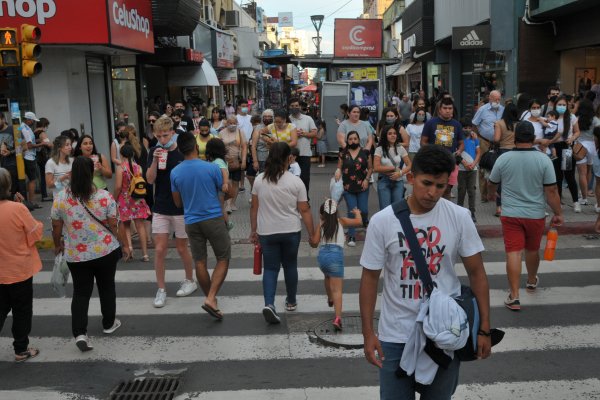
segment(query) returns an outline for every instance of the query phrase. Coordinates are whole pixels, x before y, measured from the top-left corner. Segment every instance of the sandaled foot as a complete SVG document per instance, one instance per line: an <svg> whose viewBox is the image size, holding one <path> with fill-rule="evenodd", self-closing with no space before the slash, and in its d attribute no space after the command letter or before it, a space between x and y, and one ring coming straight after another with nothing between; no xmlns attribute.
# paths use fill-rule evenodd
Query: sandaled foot
<svg viewBox="0 0 600 400"><path fill-rule="evenodd" d="M220 321L221 320L223 319L223 314L218 308L214 308L208 304L206 304L206 303L202 305L202 309L204 310L213 317Z"/></svg>
<svg viewBox="0 0 600 400"><path fill-rule="evenodd" d="M34 358L40 353L39 349L35 348L29 348L25 351L15 355L15 362L23 362L31 358Z"/></svg>
<svg viewBox="0 0 600 400"><path fill-rule="evenodd" d="M336 317L333 322L333 326L335 331L341 331L342 329L342 322L341 317L337 316Z"/></svg>
<svg viewBox="0 0 600 400"><path fill-rule="evenodd" d="M297 307L297 303L290 303L286 301L285 305L286 311L290 311L291 312L296 311Z"/></svg>
<svg viewBox="0 0 600 400"><path fill-rule="evenodd" d="M144 262L149 262L150 260L149 256L146 254L147 255L142 255L144 256L140 259Z"/></svg>

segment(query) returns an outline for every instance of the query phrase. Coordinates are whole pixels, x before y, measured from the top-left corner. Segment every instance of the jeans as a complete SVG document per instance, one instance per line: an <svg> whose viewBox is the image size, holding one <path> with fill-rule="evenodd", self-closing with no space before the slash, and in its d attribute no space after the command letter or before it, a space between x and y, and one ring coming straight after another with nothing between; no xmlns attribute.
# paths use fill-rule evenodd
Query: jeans
<svg viewBox="0 0 600 400"><path fill-rule="evenodd" d="M31 330L32 322L32 309L33 293L32 278L23 281L11 284L0 284L0 332L8 314L12 310L13 319L12 324L13 345L15 354L19 354L27 350L29 343L28 336Z"/></svg>
<svg viewBox="0 0 600 400"><path fill-rule="evenodd" d="M281 266L283 266L287 296L286 301L291 304L295 304L298 284L298 275L297 264L298 250L301 237L301 232L295 232L291 233L286 233L266 235L260 235L259 239L263 254L263 293L265 305L274 305L279 271Z"/></svg>
<svg viewBox="0 0 600 400"><path fill-rule="evenodd" d="M380 176L377 182L377 186L379 203L380 210L381 210L393 203L402 199L404 195L404 183L402 180L398 181L394 181L385 175L380 175Z"/></svg>
<svg viewBox="0 0 600 400"><path fill-rule="evenodd" d="M360 210L364 225L368 220L368 201L369 191L368 189L364 191L356 193L352 193L344 191L343 195L346 202L348 214L346 215L350 218L354 218L354 214L352 212L353 208L358 208ZM353 226L348 229L348 236L354 236L356 230Z"/></svg>
<svg viewBox="0 0 600 400"><path fill-rule="evenodd" d="M116 301L115 280L116 266L121 254L120 248L107 255L93 260L83 262L67 263L73 279L73 296L71 305L72 319L72 335L76 337L87 333L89 302L92 294L95 277L97 285L103 319L102 324L104 329L110 328L114 323L116 312Z"/></svg>
<svg viewBox="0 0 600 400"><path fill-rule="evenodd" d="M463 206L465 197L468 193L468 201L469 209L474 215L475 211L475 198L477 175L477 171L473 170L469 171L459 171L458 176L458 196L457 203L459 206Z"/></svg>
<svg viewBox="0 0 600 400"><path fill-rule="evenodd" d="M382 350L386 359L382 363L382 367L379 372L380 380L380 400L415 400L415 390L421 394L420 400L450 400L456 389L458 382L460 362L456 356L446 370L439 367L433 382L429 385L422 385L416 382L413 376L398 378L395 373L398 368L402 355L405 344L385 342L381 341Z"/></svg>
<svg viewBox="0 0 600 400"><path fill-rule="evenodd" d="M310 178L311 160L311 156L301 156L297 157L298 166L300 166L301 170L300 178L304 184L306 189L307 194L307 198L310 199L309 194Z"/></svg>

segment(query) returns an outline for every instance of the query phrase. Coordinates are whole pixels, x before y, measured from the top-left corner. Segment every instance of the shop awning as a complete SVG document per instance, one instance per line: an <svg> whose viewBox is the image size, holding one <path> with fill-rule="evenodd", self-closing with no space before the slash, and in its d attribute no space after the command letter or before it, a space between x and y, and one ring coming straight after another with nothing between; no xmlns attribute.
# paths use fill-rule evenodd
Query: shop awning
<svg viewBox="0 0 600 400"><path fill-rule="evenodd" d="M416 63L412 62L408 62L406 63L401 64L397 64L390 66L386 67L386 76L398 76L406 74L406 72Z"/></svg>
<svg viewBox="0 0 600 400"><path fill-rule="evenodd" d="M175 67L170 69L169 76L169 85L185 87L210 86L220 86L217 76L215 71L208 61L204 61L201 66L187 67Z"/></svg>

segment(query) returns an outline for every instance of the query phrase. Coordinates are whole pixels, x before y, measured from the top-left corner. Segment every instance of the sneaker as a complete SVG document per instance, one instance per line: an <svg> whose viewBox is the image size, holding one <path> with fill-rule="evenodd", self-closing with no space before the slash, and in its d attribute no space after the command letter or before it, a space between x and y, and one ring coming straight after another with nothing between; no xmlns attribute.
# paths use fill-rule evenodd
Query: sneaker
<svg viewBox="0 0 600 400"><path fill-rule="evenodd" d="M550 158L550 160L554 161L555 160L559 158L555 155L551 155Z"/></svg>
<svg viewBox="0 0 600 400"><path fill-rule="evenodd" d="M270 305L269 306L265 306L262 310L263 315L266 321L270 324L279 324L280 322L280 318L276 312L274 306Z"/></svg>
<svg viewBox="0 0 600 400"><path fill-rule="evenodd" d="M245 187L239 187L239 191L240 193L245 192Z"/></svg>
<svg viewBox="0 0 600 400"><path fill-rule="evenodd" d="M196 291L198 287L195 281L193 280L187 280L187 279L182 282L180 287L176 294L177 297L184 297L189 295Z"/></svg>
<svg viewBox="0 0 600 400"><path fill-rule="evenodd" d="M228 221L227 223L227 227L228 231L231 231L234 227L234 223L232 221Z"/></svg>
<svg viewBox="0 0 600 400"><path fill-rule="evenodd" d="M341 317L337 316L336 317L332 323L335 331L341 331L342 329L342 322Z"/></svg>
<svg viewBox="0 0 600 400"><path fill-rule="evenodd" d="M473 223L477 223L477 220L474 212L471 212L471 216Z"/></svg>
<svg viewBox="0 0 600 400"><path fill-rule="evenodd" d="M574 212L577 213L581 213L582 211L581 206L579 202L575 202L573 206Z"/></svg>
<svg viewBox="0 0 600 400"><path fill-rule="evenodd" d="M519 299L512 299L510 293L509 294L507 298L504 302L505 306L509 309L513 311L519 311L521 308Z"/></svg>
<svg viewBox="0 0 600 400"><path fill-rule="evenodd" d="M248 204L249 202L251 205L252 201L252 197L251 196L248 200Z"/></svg>
<svg viewBox="0 0 600 400"><path fill-rule="evenodd" d="M113 325L109 328L107 329L103 329L103 333L107 334L111 334L117 330L122 325L120 320L115 318Z"/></svg>
<svg viewBox="0 0 600 400"><path fill-rule="evenodd" d="M320 164L319 163L318 168L324 168L325 166L325 164Z"/></svg>
<svg viewBox="0 0 600 400"><path fill-rule="evenodd" d="M347 245L350 247L354 247L356 246L356 242L355 237L351 236L349 236Z"/></svg>
<svg viewBox="0 0 600 400"><path fill-rule="evenodd" d="M238 210L237 206L233 203L231 203L230 208L231 211L236 211Z"/></svg>
<svg viewBox="0 0 600 400"><path fill-rule="evenodd" d="M526 282L526 290L530 292L534 292L536 289L539 283L539 278L536 274L536 278L535 283L532 283Z"/></svg>
<svg viewBox="0 0 600 400"><path fill-rule="evenodd" d="M579 204L582 205L588 205L588 201L587 198L583 198L579 200Z"/></svg>
<svg viewBox="0 0 600 400"><path fill-rule="evenodd" d="M89 351L93 349L93 346L90 345L88 336L86 335L80 335L76 337L75 341L76 346L78 347L80 351L85 352Z"/></svg>
<svg viewBox="0 0 600 400"><path fill-rule="evenodd" d="M596 213L600 213L600 204L597 204L595 207L595 211Z"/></svg>
<svg viewBox="0 0 600 400"><path fill-rule="evenodd" d="M166 290L164 289L159 288L157 291L155 299L153 304L155 308L161 308L165 306L166 302Z"/></svg>

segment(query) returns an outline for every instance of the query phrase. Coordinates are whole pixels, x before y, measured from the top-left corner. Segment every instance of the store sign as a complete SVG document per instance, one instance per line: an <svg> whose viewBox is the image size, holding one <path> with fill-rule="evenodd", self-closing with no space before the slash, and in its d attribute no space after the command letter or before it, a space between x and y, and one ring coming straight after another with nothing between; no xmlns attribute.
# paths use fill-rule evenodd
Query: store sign
<svg viewBox="0 0 600 400"><path fill-rule="evenodd" d="M238 82L238 73L237 69L223 69L219 70L216 70L217 76L220 84L237 84Z"/></svg>
<svg viewBox="0 0 600 400"><path fill-rule="evenodd" d="M459 27L453 27L452 32L452 49L456 50L490 48L490 25L477 25L479 26Z"/></svg>
<svg viewBox="0 0 600 400"><path fill-rule="evenodd" d="M342 68L338 69L338 80L358 81L365 80L378 80L378 67L367 67L365 68Z"/></svg>
<svg viewBox="0 0 600 400"><path fill-rule="evenodd" d="M279 12L278 15L278 26L281 27L293 27L293 13L291 12Z"/></svg>
<svg viewBox="0 0 600 400"><path fill-rule="evenodd" d="M41 44L87 44L110 45L152 53L154 52L154 41L151 16L151 0L146 0L0 0L0 26L18 26L25 23L39 26L42 31Z"/></svg>
<svg viewBox="0 0 600 400"><path fill-rule="evenodd" d="M185 50L185 57L186 61L192 62L195 63L201 63L204 61L204 57L202 52L191 49L190 50L189 48Z"/></svg>
<svg viewBox="0 0 600 400"><path fill-rule="evenodd" d="M212 30L213 66L219 68L234 68L234 53L233 36Z"/></svg>
<svg viewBox="0 0 600 400"><path fill-rule="evenodd" d="M154 52L154 43L152 25L152 12L150 0L109 0L109 19L111 39L112 44L122 47L139 50L150 53Z"/></svg>
<svg viewBox="0 0 600 400"><path fill-rule="evenodd" d="M435 60L435 49L432 47L420 46L416 46L412 48L411 59L417 62L426 62Z"/></svg>
<svg viewBox="0 0 600 400"><path fill-rule="evenodd" d="M382 55L382 19L335 19L334 42L334 57L380 58Z"/></svg>

